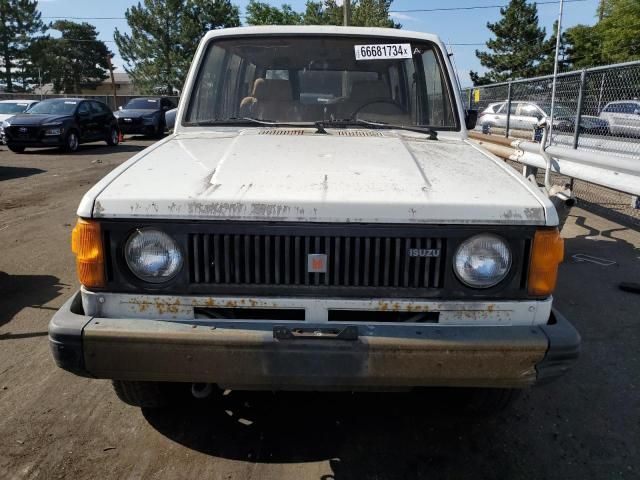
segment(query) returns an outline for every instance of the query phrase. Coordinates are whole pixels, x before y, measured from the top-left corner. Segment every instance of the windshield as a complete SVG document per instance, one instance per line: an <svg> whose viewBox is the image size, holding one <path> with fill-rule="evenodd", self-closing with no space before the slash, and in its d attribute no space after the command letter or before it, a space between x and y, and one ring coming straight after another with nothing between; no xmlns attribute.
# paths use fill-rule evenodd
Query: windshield
<svg viewBox="0 0 640 480"><path fill-rule="evenodd" d="M283 123L311 122L354 119L408 126L424 126L444 130L459 130L450 84L443 70L440 50L430 42L401 39L361 37L279 36L220 39L209 45L197 76L184 124L189 125L230 121L234 119L250 118Z"/></svg>
<svg viewBox="0 0 640 480"><path fill-rule="evenodd" d="M79 102L74 100L52 99L54 100L46 100L39 103L30 109L27 113L32 114L46 114L69 115L74 112Z"/></svg>
<svg viewBox="0 0 640 480"><path fill-rule="evenodd" d="M16 103L0 103L0 114L10 114L21 113L25 111L28 107L30 103L21 102Z"/></svg>
<svg viewBox="0 0 640 480"><path fill-rule="evenodd" d="M132 109L153 110L158 110L160 107L160 103L158 99L135 98L129 101L124 107L124 109Z"/></svg>

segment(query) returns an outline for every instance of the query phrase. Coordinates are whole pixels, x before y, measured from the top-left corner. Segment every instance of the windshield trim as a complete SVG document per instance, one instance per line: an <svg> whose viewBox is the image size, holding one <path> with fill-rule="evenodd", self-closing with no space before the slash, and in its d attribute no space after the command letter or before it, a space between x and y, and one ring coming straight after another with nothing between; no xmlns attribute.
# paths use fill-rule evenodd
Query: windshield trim
<svg viewBox="0 0 640 480"><path fill-rule="evenodd" d="M216 41L232 39L256 39L274 37L284 38L289 37L322 38L332 37L352 39L358 37L400 43L415 41L431 45L436 57L440 68L444 74L446 87L448 88L451 107L455 122L455 126L446 126L416 125L416 127L430 128L437 131L445 131L462 133L463 129L460 114L461 105L458 91L452 81L453 72L449 68L440 44L432 39L422 38L418 36L388 35L375 34L369 35L362 33L327 33L323 34L319 32L307 33L296 31L275 31L269 32L218 35L212 36L201 44L196 57L198 61L197 65L192 65L185 97L189 99L179 111L180 117L179 127L194 128L193 123L185 121L191 107L191 98L193 94L198 80L201 74L208 51ZM247 128L261 128L257 123L254 127L246 124Z"/></svg>

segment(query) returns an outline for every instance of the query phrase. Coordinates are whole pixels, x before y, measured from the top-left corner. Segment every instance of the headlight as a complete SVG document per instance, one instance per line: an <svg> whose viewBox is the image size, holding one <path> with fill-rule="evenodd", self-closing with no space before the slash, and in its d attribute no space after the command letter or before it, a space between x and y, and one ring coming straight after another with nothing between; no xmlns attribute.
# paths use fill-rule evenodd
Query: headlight
<svg viewBox="0 0 640 480"><path fill-rule="evenodd" d="M45 135L48 136L54 136L61 135L62 133L62 128L60 127L56 127L52 128L47 128L45 131Z"/></svg>
<svg viewBox="0 0 640 480"><path fill-rule="evenodd" d="M152 115L147 115L142 117L142 118L145 123L149 123L153 122L155 118L155 114L150 114Z"/></svg>
<svg viewBox="0 0 640 480"><path fill-rule="evenodd" d="M454 270L459 279L468 286L478 288L489 288L501 282L507 275L510 269L512 260L510 249L504 240L494 235L486 234L480 234L466 240L458 247L454 259Z"/></svg>
<svg viewBox="0 0 640 480"><path fill-rule="evenodd" d="M173 238L161 231L153 229L140 229L131 235L125 246L125 260L132 273L142 280L154 283L159 283L167 281L175 276L182 269L183 255L178 245Z"/></svg>

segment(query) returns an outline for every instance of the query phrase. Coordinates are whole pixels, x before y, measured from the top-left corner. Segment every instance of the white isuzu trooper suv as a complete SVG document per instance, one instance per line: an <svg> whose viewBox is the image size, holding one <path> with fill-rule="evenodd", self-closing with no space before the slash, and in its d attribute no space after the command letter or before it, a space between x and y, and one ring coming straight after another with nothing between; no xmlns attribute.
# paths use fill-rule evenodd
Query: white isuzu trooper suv
<svg viewBox="0 0 640 480"><path fill-rule="evenodd" d="M213 387L244 389L392 389L431 386L478 387L490 404L503 405L515 390L561 375L577 357L581 337L551 305L563 249L555 208L540 188L467 139L467 128L474 128L474 113L464 111L450 61L440 40L433 35L390 29L334 27L249 27L211 31L201 42L186 83L172 135L142 151L107 175L82 198L72 239L81 289L52 318L48 334L57 365L82 376L112 379L118 397L130 404L149 407L165 405L179 386L188 384L195 396L205 396Z"/></svg>

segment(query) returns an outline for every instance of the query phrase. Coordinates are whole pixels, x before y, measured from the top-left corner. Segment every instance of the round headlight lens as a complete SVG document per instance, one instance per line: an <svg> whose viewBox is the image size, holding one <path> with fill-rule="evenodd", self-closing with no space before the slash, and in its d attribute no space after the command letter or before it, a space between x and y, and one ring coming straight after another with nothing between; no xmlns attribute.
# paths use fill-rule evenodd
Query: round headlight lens
<svg viewBox="0 0 640 480"><path fill-rule="evenodd" d="M131 235L125 246L125 259L128 266L134 275L147 282L160 283L172 278L182 269L183 255L178 245L173 238L161 231L153 229L140 229Z"/></svg>
<svg viewBox="0 0 640 480"><path fill-rule="evenodd" d="M456 274L461 281L469 286L477 288L489 288L501 282L507 275L511 266L512 259L510 250L506 242L497 236L486 234L481 234L465 240L458 248L454 258L454 269Z"/></svg>

